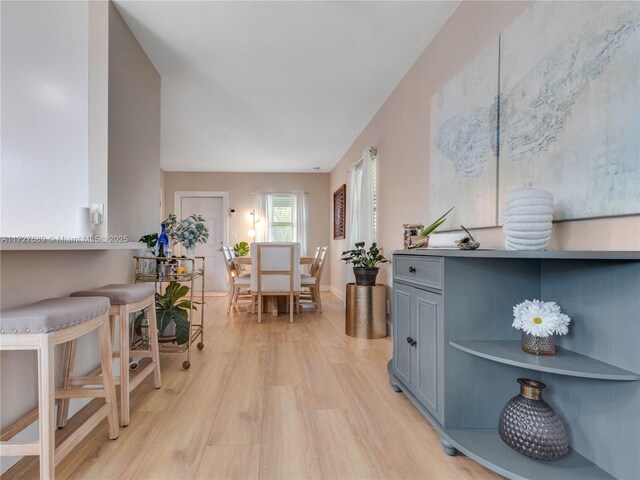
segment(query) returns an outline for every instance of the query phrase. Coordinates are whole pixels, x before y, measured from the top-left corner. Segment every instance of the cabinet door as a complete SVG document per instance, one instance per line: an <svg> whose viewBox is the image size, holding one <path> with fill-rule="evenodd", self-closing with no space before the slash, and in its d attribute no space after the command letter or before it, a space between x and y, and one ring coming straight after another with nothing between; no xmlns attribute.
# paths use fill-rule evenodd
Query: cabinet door
<svg viewBox="0 0 640 480"><path fill-rule="evenodd" d="M415 311L415 328L414 332L417 345L413 350L412 383L412 391L418 399L434 416L438 416L438 356L438 337L442 315L442 295L416 289L413 307Z"/></svg>
<svg viewBox="0 0 640 480"><path fill-rule="evenodd" d="M393 315L392 319L393 325L393 364L396 374L403 383L407 386L411 384L412 352L412 346L407 342L407 338L411 337L412 311L412 296L415 289L401 284L395 284L393 292Z"/></svg>

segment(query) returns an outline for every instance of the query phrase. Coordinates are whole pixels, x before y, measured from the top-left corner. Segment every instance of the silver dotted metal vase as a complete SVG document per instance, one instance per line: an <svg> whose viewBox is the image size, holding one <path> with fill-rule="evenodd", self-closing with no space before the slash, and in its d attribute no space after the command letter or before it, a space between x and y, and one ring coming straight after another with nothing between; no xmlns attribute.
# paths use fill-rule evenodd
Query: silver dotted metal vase
<svg viewBox="0 0 640 480"><path fill-rule="evenodd" d="M520 394L514 397L506 404L501 413L499 421L499 434L501 439L512 448L525 455L539 460L557 460L566 454L569 450L567 433L563 423L556 413L541 397L541 390L546 387L544 383L529 379L518 378L517 382L521 384Z"/></svg>

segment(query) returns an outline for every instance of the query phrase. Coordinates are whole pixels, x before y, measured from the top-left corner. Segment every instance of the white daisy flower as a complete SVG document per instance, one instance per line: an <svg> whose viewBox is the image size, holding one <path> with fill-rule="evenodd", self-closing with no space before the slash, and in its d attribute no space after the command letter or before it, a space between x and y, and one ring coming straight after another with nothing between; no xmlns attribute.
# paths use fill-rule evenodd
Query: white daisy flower
<svg viewBox="0 0 640 480"><path fill-rule="evenodd" d="M556 334L563 335L568 333L568 326L570 322L570 318L561 312L560 307L554 302L545 302L535 299L531 301L528 300L517 305L513 308L514 316L514 320L512 326L518 330L522 330L528 334L540 337L545 337Z"/></svg>

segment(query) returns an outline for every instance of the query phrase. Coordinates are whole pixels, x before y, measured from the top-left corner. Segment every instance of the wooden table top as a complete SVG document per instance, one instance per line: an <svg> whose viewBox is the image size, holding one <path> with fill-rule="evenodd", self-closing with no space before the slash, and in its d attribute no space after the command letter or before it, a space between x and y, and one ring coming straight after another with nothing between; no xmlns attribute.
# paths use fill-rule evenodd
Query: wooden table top
<svg viewBox="0 0 640 480"><path fill-rule="evenodd" d="M250 265L252 264L251 257L247 256L242 256L244 257L236 257L234 258L234 262L238 265ZM314 257L309 257L305 256L300 258L300 264L303 265L309 265L313 264L315 259Z"/></svg>

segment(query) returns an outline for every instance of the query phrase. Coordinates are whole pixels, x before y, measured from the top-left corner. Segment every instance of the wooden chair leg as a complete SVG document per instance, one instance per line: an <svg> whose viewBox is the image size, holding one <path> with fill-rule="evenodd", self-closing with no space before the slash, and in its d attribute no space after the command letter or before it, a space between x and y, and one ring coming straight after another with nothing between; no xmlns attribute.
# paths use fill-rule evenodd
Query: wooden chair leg
<svg viewBox="0 0 640 480"><path fill-rule="evenodd" d="M257 302L258 318L258 322L259 324L262 323L262 296L263 295L259 294L257 296Z"/></svg>
<svg viewBox="0 0 640 480"><path fill-rule="evenodd" d="M233 304L233 299L235 292L235 288L233 285L232 288L229 292L229 298L227 308L227 313L228 315L231 311Z"/></svg>
<svg viewBox="0 0 640 480"><path fill-rule="evenodd" d="M49 335L41 335L39 339L38 358L38 414L39 412L40 479L54 480L55 475L55 433L54 418L55 396L55 354L54 346L51 341Z"/></svg>
<svg viewBox="0 0 640 480"><path fill-rule="evenodd" d="M315 294L314 295L316 299L316 304L318 309L318 313L322 313L323 311L321 295L320 286L318 285L314 287Z"/></svg>
<svg viewBox="0 0 640 480"><path fill-rule="evenodd" d="M234 287L233 296L233 305L237 313L238 311L239 313L238 300L240 292L240 288L237 286Z"/></svg>
<svg viewBox="0 0 640 480"><path fill-rule="evenodd" d="M149 317L149 331L151 344L152 360L156 365L154 371L154 385L156 389L161 388L161 376L160 363L159 350L158 335L157 318L155 304L153 303L148 307Z"/></svg>
<svg viewBox="0 0 640 480"><path fill-rule="evenodd" d="M99 328L100 349L103 384L105 392L105 402L111 406L111 410L107 416L108 424L109 436L112 440L118 438L119 432L117 404L115 385L112 362L113 354L112 350L110 326L105 318L105 322Z"/></svg>
<svg viewBox="0 0 640 480"><path fill-rule="evenodd" d="M293 323L294 307L294 294L292 293L290 293L289 305L290 317L290 323Z"/></svg>
<svg viewBox="0 0 640 480"><path fill-rule="evenodd" d="M66 389L69 385L75 366L75 360L77 349L77 340L75 339L68 342L63 345L62 382L61 388ZM66 425L68 418L69 404L70 398L58 399L57 412L57 427L62 428Z"/></svg>
<svg viewBox="0 0 640 480"><path fill-rule="evenodd" d="M129 425L129 398L130 394L129 373L129 345L130 347L128 309L126 305L121 305L119 309L120 339L120 423L123 427Z"/></svg>

